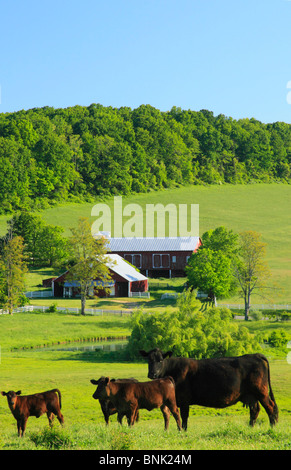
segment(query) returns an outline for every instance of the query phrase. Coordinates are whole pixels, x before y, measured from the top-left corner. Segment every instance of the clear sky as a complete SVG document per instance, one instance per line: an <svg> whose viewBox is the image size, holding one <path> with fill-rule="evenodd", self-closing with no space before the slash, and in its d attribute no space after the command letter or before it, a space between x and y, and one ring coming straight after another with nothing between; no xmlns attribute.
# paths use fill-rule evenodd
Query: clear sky
<svg viewBox="0 0 291 470"><path fill-rule="evenodd" d="M221 113L236 118L254 117L263 122L283 121L291 123L291 1L287 0L81 0L1 0L0 23L1 57L0 61L1 113L46 106L58 108L79 105L87 106L93 103L116 107L127 106L133 109L143 104L149 104L163 111L169 110L174 106L193 110L208 109L216 115Z"/></svg>

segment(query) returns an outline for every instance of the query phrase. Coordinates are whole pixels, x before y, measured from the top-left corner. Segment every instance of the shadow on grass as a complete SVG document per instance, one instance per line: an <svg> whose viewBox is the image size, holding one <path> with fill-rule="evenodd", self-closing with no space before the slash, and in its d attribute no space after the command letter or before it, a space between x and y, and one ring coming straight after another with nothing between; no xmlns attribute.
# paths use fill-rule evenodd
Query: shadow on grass
<svg viewBox="0 0 291 470"><path fill-rule="evenodd" d="M82 361L92 363L139 363L143 362L142 358L134 360L135 359L131 358L126 348L120 350L114 351L76 351L69 355L67 354L62 357L59 357L54 360L58 361Z"/></svg>

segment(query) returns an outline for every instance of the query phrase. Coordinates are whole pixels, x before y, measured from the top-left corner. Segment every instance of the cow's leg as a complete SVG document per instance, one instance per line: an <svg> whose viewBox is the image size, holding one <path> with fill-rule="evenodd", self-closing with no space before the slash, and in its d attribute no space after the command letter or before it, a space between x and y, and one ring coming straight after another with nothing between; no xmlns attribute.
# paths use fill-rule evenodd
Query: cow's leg
<svg viewBox="0 0 291 470"><path fill-rule="evenodd" d="M109 423L109 416L110 416L108 408L108 403L107 401L99 400L104 417L106 424L107 426Z"/></svg>
<svg viewBox="0 0 291 470"><path fill-rule="evenodd" d="M23 437L26 429L27 418L24 418L24 417L20 419L21 436L22 437Z"/></svg>
<svg viewBox="0 0 291 470"><path fill-rule="evenodd" d="M139 420L139 411L137 408L135 420L137 423Z"/></svg>
<svg viewBox="0 0 291 470"><path fill-rule="evenodd" d="M169 426L170 411L168 407L166 405L162 405L161 408L161 409L164 419L165 430L167 431Z"/></svg>
<svg viewBox="0 0 291 470"><path fill-rule="evenodd" d="M133 426L135 422L136 416L138 412L138 406L137 404L135 405L131 405L130 410L130 426Z"/></svg>
<svg viewBox="0 0 291 470"><path fill-rule="evenodd" d="M139 420L139 410L137 406L136 409L134 417L134 423Z"/></svg>
<svg viewBox="0 0 291 470"><path fill-rule="evenodd" d="M187 424L189 413L189 405L184 405L180 407L180 412L182 420L182 427L186 432L187 428Z"/></svg>
<svg viewBox="0 0 291 470"><path fill-rule="evenodd" d="M54 414L50 411L47 411L47 417L49 422L49 426L52 427L54 418Z"/></svg>
<svg viewBox="0 0 291 470"><path fill-rule="evenodd" d="M271 427L272 426L274 426L278 420L278 409L276 403L268 396L264 396L264 397L259 399L260 402L266 411L268 415Z"/></svg>
<svg viewBox="0 0 291 470"><path fill-rule="evenodd" d="M119 424L122 425L122 421L124 414L125 413L119 413L118 411L117 419ZM127 419L128 421L128 418L126 414ZM128 423L129 425L129 422Z"/></svg>
<svg viewBox="0 0 291 470"><path fill-rule="evenodd" d="M258 401L253 404L250 404L250 423L249 421L250 426L254 426L257 418L259 414L260 410L260 405Z"/></svg>
<svg viewBox="0 0 291 470"><path fill-rule="evenodd" d="M55 415L56 413L57 419L58 419L60 424L63 425L64 423L64 418L60 410L61 409L57 409Z"/></svg>
<svg viewBox="0 0 291 470"><path fill-rule="evenodd" d="M21 435L21 423L20 419L18 420L17 421L17 425L18 433L18 437L22 436Z"/></svg>
<svg viewBox="0 0 291 470"><path fill-rule="evenodd" d="M49 422L50 426L52 426L54 417L57 416L57 418L60 424L63 425L64 423L64 418L61 412L61 410L59 406L58 405L56 406L52 405L54 406L48 406L47 411L47 415Z"/></svg>
<svg viewBox="0 0 291 470"><path fill-rule="evenodd" d="M178 407L175 405L174 405L169 406L169 407L176 421L179 432L180 431L182 430L180 415ZM187 421L186 423L186 428L187 426Z"/></svg>

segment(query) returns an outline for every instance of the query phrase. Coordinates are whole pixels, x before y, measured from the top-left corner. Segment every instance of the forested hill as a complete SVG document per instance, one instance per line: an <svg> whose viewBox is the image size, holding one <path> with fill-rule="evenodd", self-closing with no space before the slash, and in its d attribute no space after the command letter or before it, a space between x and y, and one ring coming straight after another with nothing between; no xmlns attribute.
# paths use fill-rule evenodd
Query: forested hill
<svg viewBox="0 0 291 470"><path fill-rule="evenodd" d="M77 106L65 109L39 108L0 115L0 211L4 213L19 209L41 208L65 200L83 200L102 195L127 194L189 184L244 183L255 181L291 181L291 125L282 122L264 124L254 119L235 120L224 115L214 116L212 112L205 110L198 112L173 107L170 112L162 112L149 105L142 105L136 109L104 107L98 104L93 104L88 107Z"/></svg>

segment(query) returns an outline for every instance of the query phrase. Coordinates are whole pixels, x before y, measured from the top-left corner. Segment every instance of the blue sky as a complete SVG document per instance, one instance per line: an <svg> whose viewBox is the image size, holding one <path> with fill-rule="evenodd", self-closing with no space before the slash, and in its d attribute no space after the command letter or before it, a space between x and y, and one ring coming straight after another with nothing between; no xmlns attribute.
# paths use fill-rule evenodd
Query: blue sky
<svg viewBox="0 0 291 470"><path fill-rule="evenodd" d="M0 75L1 97L0 112L9 112L36 107L51 106L56 108L95 103L115 107L128 106L133 109L143 104L150 104L164 112L175 106L193 110L208 109L216 115L221 113L236 119L253 117L264 122L286 121L291 124L291 99L287 98L291 88L291 1L285 0L105 0L49 0L13 0L1 2L1 21L0 32L1 46Z"/></svg>

